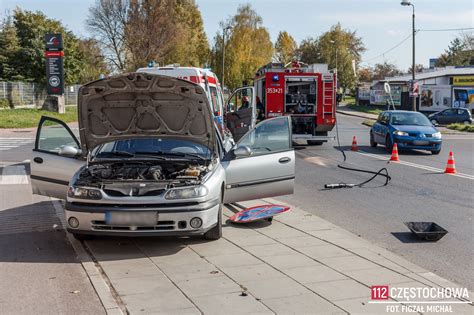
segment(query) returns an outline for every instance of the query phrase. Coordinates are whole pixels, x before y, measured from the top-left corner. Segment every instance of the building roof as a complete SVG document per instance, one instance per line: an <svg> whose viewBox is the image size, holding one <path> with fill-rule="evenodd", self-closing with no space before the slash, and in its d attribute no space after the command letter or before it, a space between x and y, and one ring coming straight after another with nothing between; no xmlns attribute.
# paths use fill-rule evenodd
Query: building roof
<svg viewBox="0 0 474 315"><path fill-rule="evenodd" d="M474 75L474 65L469 67L451 67L430 69L420 73L416 73L415 78L417 80L423 80L438 77L448 76L465 75ZM405 75L392 77L386 77L385 80L380 80L383 81L394 82L407 81L411 80L412 76L410 73Z"/></svg>

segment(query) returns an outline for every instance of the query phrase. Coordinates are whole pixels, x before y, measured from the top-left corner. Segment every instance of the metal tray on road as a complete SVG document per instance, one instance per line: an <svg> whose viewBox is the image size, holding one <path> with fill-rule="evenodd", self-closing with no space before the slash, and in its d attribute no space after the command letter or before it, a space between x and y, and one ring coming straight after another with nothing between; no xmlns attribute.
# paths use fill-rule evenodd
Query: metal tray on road
<svg viewBox="0 0 474 315"><path fill-rule="evenodd" d="M449 232L437 224L433 222L403 222L411 231L414 234L419 238L426 241L438 241Z"/></svg>

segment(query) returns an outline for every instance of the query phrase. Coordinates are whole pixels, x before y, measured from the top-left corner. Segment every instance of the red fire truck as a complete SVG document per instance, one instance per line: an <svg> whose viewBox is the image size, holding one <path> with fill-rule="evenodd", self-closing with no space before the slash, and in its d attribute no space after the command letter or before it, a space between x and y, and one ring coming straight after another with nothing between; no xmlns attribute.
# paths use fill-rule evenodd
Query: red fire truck
<svg viewBox="0 0 474 315"><path fill-rule="evenodd" d="M287 65L276 63L270 63L260 68L255 75L253 87L246 87L238 89L231 95L228 102L227 125L234 135L243 134L256 123L258 119L287 115L292 116L293 142L305 141L309 144L320 144L334 138L328 136L328 131L332 130L336 121L336 89L337 81L336 74L328 70L327 65L323 64L308 65L298 62L293 62Z"/></svg>
<svg viewBox="0 0 474 315"><path fill-rule="evenodd" d="M307 140L309 144L318 144L329 140L328 132L334 128L336 117L336 75L328 71L327 66L321 64L307 65L296 61L286 65L271 63L264 66L257 71L254 81L257 96L265 107L265 117L272 117L286 115L292 115L293 140Z"/></svg>

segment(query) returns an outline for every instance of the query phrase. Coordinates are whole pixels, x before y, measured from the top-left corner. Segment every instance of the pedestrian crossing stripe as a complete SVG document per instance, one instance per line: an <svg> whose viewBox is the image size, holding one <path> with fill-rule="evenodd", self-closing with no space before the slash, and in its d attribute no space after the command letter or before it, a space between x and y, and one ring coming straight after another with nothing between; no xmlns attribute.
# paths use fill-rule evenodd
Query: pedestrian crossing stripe
<svg viewBox="0 0 474 315"><path fill-rule="evenodd" d="M35 139L36 138L0 138L0 151L5 151L25 145L29 144L34 143Z"/></svg>

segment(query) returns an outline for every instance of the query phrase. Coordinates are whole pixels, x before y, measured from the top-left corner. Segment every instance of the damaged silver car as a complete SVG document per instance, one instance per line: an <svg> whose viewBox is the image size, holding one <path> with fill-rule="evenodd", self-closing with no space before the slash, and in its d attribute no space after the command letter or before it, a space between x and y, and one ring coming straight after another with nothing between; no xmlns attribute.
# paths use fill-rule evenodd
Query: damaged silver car
<svg viewBox="0 0 474 315"><path fill-rule="evenodd" d="M215 125L205 92L199 85L171 77L141 73L129 73L83 85L79 92L78 111L80 141L66 124L56 118L42 117L38 127L31 163L31 180L33 193L64 199L67 230L79 238L94 234L125 235L201 235L208 239L219 239L222 234L222 204L292 193L294 184L294 154L291 144L291 120L286 116L263 121L246 133L232 149L225 150L221 136Z"/></svg>

